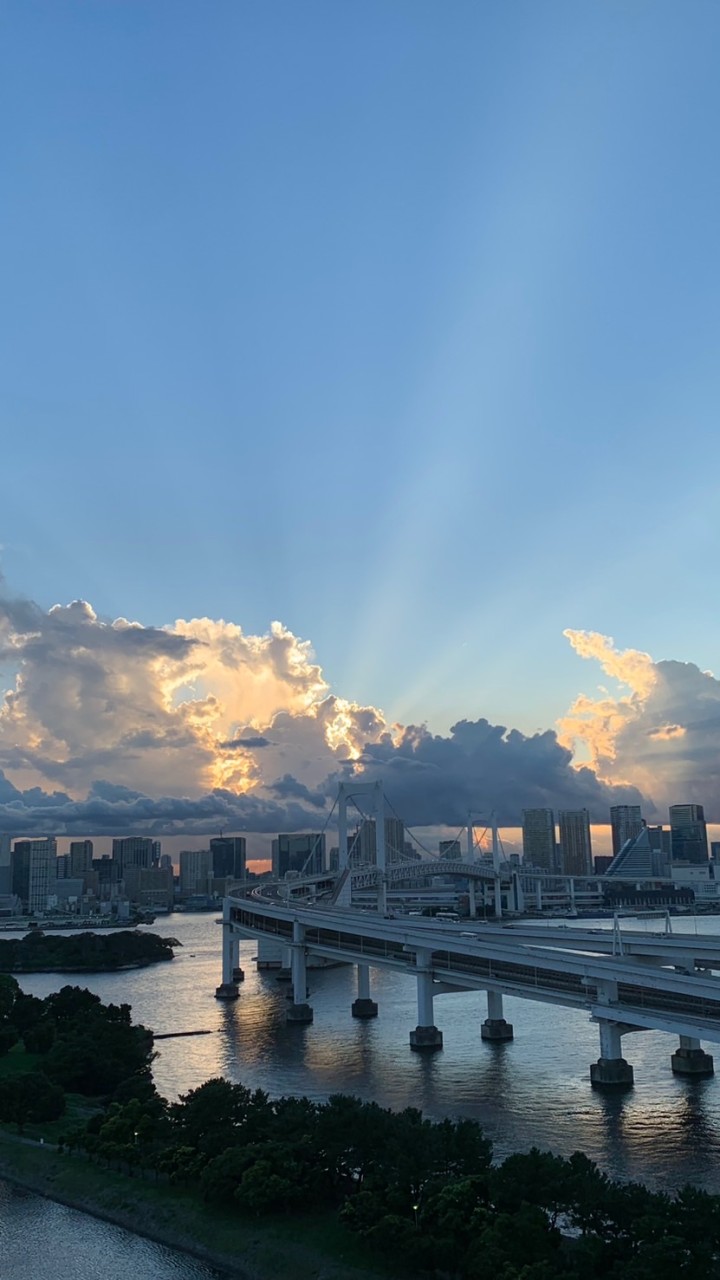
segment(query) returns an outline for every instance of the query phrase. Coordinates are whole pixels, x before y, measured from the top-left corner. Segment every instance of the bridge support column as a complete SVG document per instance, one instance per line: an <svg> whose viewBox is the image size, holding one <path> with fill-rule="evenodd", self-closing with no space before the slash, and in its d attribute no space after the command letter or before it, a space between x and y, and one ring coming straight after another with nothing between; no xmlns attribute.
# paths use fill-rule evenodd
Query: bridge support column
<svg viewBox="0 0 720 1280"><path fill-rule="evenodd" d="M369 966L361 964L357 966L357 997L352 1006L352 1016L361 1019L368 1019L378 1016L378 1004L371 999Z"/></svg>
<svg viewBox="0 0 720 1280"><path fill-rule="evenodd" d="M481 1028L481 1038L485 1041L495 1043L505 1042L513 1039L514 1034L513 1026L504 1019L502 994L496 991L488 990L487 994L488 1008L488 1016Z"/></svg>
<svg viewBox="0 0 720 1280"><path fill-rule="evenodd" d="M258 945L256 965L258 971L274 969L280 969L282 965L282 947L278 944L266 938L259 938Z"/></svg>
<svg viewBox="0 0 720 1280"><path fill-rule="evenodd" d="M307 976L306 953L304 942L304 927L296 920L293 924L293 944L291 950L291 967L293 1002L287 1012L286 1021L292 1024L305 1024L313 1021L313 1010L307 1002Z"/></svg>
<svg viewBox="0 0 720 1280"><path fill-rule="evenodd" d="M234 935L232 939L232 980L237 983L242 982L245 976L244 971L240 965L240 936Z"/></svg>
<svg viewBox="0 0 720 1280"><path fill-rule="evenodd" d="M477 914L476 893L475 882L472 878L468 878L469 915L471 919L477 919Z"/></svg>
<svg viewBox="0 0 720 1280"><path fill-rule="evenodd" d="M276 973L276 980L279 982L285 982L290 983L292 980L292 947L283 947L281 953L281 964Z"/></svg>
<svg viewBox="0 0 720 1280"><path fill-rule="evenodd" d="M222 982L216 989L215 998L225 1000L234 1000L238 998L239 992L237 982L234 976L239 945L239 940L234 937L228 917L224 917L222 947Z"/></svg>
<svg viewBox="0 0 720 1280"><path fill-rule="evenodd" d="M679 1048L671 1057L672 1070L676 1074L698 1077L714 1075L714 1066L713 1057L701 1048L700 1040L695 1038L681 1035Z"/></svg>
<svg viewBox="0 0 720 1280"><path fill-rule="evenodd" d="M634 1079L632 1066L622 1057L621 1034L618 1024L606 1019L599 1019L600 1043L601 1056L597 1062L591 1064L590 1071L591 1084L595 1087L627 1087L632 1086Z"/></svg>
<svg viewBox="0 0 720 1280"><path fill-rule="evenodd" d="M424 1051L440 1049L443 1045L443 1034L433 1023L433 978L431 966L431 953L425 949L421 949L416 952L418 1012L418 1024L414 1031L410 1031L410 1045L412 1049Z"/></svg>

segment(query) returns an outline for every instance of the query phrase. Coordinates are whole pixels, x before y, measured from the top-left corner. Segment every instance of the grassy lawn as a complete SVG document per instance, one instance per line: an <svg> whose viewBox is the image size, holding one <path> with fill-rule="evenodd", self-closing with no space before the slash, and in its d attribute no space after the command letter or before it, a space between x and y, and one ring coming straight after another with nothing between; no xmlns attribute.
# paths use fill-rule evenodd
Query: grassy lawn
<svg viewBox="0 0 720 1280"><path fill-rule="evenodd" d="M397 1275L397 1269L386 1269L357 1238L342 1227L333 1211L306 1216L279 1216L248 1221L227 1210L214 1209L183 1190L106 1170L80 1157L72 1157L18 1142L8 1131L0 1130L0 1177L14 1174L49 1196L66 1199L121 1220L122 1224L178 1247L199 1245L215 1255L219 1265L245 1264L270 1280L315 1280L320 1273L328 1280L374 1280Z"/></svg>

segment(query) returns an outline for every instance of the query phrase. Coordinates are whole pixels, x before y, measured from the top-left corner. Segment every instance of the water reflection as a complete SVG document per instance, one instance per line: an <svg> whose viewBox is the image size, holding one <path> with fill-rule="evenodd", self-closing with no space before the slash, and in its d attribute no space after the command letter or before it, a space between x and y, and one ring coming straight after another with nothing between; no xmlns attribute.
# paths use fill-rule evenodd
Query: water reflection
<svg viewBox="0 0 720 1280"><path fill-rule="evenodd" d="M309 972L315 1022L307 1027L286 1026L287 987L276 981L273 971L258 973L253 962L257 945L250 941L241 945L241 963L246 975L238 1001L228 1004L213 999L219 976L220 931L210 916L178 916L157 922L153 929L184 941L178 959L170 965L129 973L91 976L85 984L105 999L130 1001L136 1019L157 1030L212 1028L212 1035L160 1042L155 1074L160 1090L173 1098L219 1073L272 1094L303 1093L319 1101L334 1092L351 1092L396 1109L419 1105L429 1116L466 1115L480 1121L500 1156L535 1145L565 1154L581 1148L610 1172L669 1188L690 1180L720 1193L720 1093L716 1080L690 1081L673 1076L669 1066L675 1038L651 1031L624 1038L624 1055L635 1065L635 1089L617 1096L590 1089L589 1065L599 1054L598 1029L583 1012L507 998L506 1017L514 1024L515 1038L510 1044L490 1045L480 1040L480 1025L487 1012L483 993L446 994L436 1000L435 1019L444 1034L444 1050L427 1056L410 1051L408 1034L418 1019L413 979L389 970L372 971L372 993L379 1005L379 1018L366 1022L350 1016L356 988L354 971L348 967ZM59 975L33 975L21 978L24 989L43 996L69 980ZM702 921L703 931L719 933L720 919Z"/></svg>

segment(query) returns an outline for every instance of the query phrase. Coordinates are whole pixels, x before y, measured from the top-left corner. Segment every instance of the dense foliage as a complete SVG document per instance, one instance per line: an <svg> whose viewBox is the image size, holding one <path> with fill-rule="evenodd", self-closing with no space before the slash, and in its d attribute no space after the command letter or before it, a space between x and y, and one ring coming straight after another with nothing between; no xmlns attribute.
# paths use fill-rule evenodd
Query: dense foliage
<svg viewBox="0 0 720 1280"><path fill-rule="evenodd" d="M67 936L57 933L45 933L40 929L33 929L14 939L0 939L0 973L53 971L68 972L88 972L114 970L128 966L140 966L173 959L173 947L180 945L176 940L164 938L154 934L132 930L118 930L105 933L79 932Z"/></svg>
<svg viewBox="0 0 720 1280"><path fill-rule="evenodd" d="M67 986L43 999L22 993L15 979L0 974L0 1056L6 1054L21 1040L25 1053L40 1056L42 1078L64 1090L93 1097L111 1095L129 1077L149 1084L152 1058L152 1033L143 1027L132 1025L130 1005L104 1005L98 996L80 988ZM3 1112L0 1097L0 1119L13 1119Z"/></svg>
<svg viewBox="0 0 720 1280"><path fill-rule="evenodd" d="M679 1280L710 1280L720 1275L720 1199L687 1187L674 1198L609 1179L579 1152L567 1160L534 1149L493 1166L491 1147L474 1121L429 1122L415 1108L395 1113L351 1097L336 1096L321 1105L304 1098L276 1098L215 1078L174 1103L168 1105L147 1082L124 1086L106 1110L68 1140L94 1157L124 1168L149 1170L211 1203L250 1217L266 1214L323 1211L334 1205L345 1225L393 1266L393 1273L457 1280Z"/></svg>

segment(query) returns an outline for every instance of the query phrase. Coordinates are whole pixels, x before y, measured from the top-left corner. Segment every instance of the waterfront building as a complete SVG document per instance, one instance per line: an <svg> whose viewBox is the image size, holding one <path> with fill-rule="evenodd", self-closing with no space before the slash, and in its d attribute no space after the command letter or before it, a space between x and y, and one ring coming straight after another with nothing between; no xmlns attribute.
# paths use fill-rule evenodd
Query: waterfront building
<svg viewBox="0 0 720 1280"><path fill-rule="evenodd" d="M200 895L208 893L212 867L210 850L186 850L180 852L179 858L180 870L180 892L184 895Z"/></svg>
<svg viewBox="0 0 720 1280"><path fill-rule="evenodd" d="M172 911L174 896L174 879L172 869L153 867L149 869L143 868L128 868L124 876L125 892L130 902L143 909L165 911Z"/></svg>
<svg viewBox="0 0 720 1280"><path fill-rule="evenodd" d="M547 808L523 809L523 859L525 864L551 872L557 869L557 857L553 809Z"/></svg>
<svg viewBox="0 0 720 1280"><path fill-rule="evenodd" d="M160 867L161 858L162 854L161 841L157 840L152 841L152 867Z"/></svg>
<svg viewBox="0 0 720 1280"><path fill-rule="evenodd" d="M30 913L46 911L49 895L54 889L56 880L55 869L57 854L57 843L55 837L15 841L12 852L12 891L22 902L24 910Z"/></svg>
<svg viewBox="0 0 720 1280"><path fill-rule="evenodd" d="M57 880L65 880L69 878L71 873L70 866L70 854L61 854L57 856L55 864L55 875Z"/></svg>
<svg viewBox="0 0 720 1280"><path fill-rule="evenodd" d="M703 806L695 803L670 806L671 849L673 862L686 862L703 865L708 859L708 849L707 832Z"/></svg>
<svg viewBox="0 0 720 1280"><path fill-rule="evenodd" d="M112 858L119 865L121 877L127 867L140 867L148 869L152 866L154 842L150 838L133 836L132 837L114 838L112 844Z"/></svg>
<svg viewBox="0 0 720 1280"><path fill-rule="evenodd" d="M560 838L560 869L563 874L585 876L592 874L592 855L589 814L587 809L579 810L561 810L558 815Z"/></svg>
<svg viewBox="0 0 720 1280"><path fill-rule="evenodd" d="M643 828L643 822L640 806L636 805L618 805L610 808L613 856L616 856L627 842L640 834Z"/></svg>
<svg viewBox="0 0 720 1280"><path fill-rule="evenodd" d="M272 843L272 858L273 876L278 879L284 878L288 871L310 875L322 873L325 869L325 835L321 833L292 834L282 833Z"/></svg>
<svg viewBox="0 0 720 1280"><path fill-rule="evenodd" d="M246 870L246 838L241 836L223 836L210 839L210 850L212 861L212 874L214 878L223 878L244 879Z"/></svg>
<svg viewBox="0 0 720 1280"><path fill-rule="evenodd" d="M84 876L92 870L93 852L94 852L92 840L87 839L80 841L71 841L69 850L70 862L70 876L75 877Z"/></svg>

